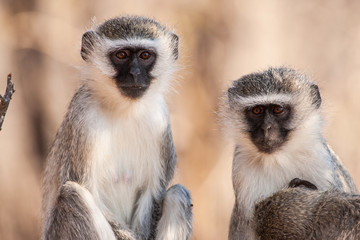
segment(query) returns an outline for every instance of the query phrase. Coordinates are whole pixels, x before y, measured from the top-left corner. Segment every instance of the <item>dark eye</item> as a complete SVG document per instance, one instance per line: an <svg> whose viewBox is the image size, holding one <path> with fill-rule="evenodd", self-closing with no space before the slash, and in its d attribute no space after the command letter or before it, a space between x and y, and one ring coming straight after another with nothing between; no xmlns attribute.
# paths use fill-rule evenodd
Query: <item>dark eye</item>
<svg viewBox="0 0 360 240"><path fill-rule="evenodd" d="M115 56L119 59L124 59L128 57L129 57L129 55L128 51L124 50L119 50L121 51L116 52Z"/></svg>
<svg viewBox="0 0 360 240"><path fill-rule="evenodd" d="M274 106L273 111L273 113L277 114L281 114L284 110L284 107L280 106Z"/></svg>
<svg viewBox="0 0 360 240"><path fill-rule="evenodd" d="M251 111L253 114L258 115L262 113L263 113L263 108L259 106L257 106L253 108L252 107Z"/></svg>
<svg viewBox="0 0 360 240"><path fill-rule="evenodd" d="M140 55L140 59L141 58L145 60L150 58L151 54L147 51L143 51Z"/></svg>

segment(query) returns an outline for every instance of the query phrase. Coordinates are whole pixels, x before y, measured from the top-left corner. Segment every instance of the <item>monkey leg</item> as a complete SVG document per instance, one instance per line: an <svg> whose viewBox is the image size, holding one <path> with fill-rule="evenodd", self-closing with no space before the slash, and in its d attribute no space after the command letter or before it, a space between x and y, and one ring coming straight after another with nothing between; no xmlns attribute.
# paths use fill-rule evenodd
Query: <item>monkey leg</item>
<svg viewBox="0 0 360 240"><path fill-rule="evenodd" d="M191 197L189 192L184 186L177 184L168 189L166 193L164 198L162 211L162 215L158 224L157 229L157 233L156 240L185 240L189 239L192 232L192 210Z"/></svg>
<svg viewBox="0 0 360 240"><path fill-rule="evenodd" d="M43 238L45 240L59 239L94 240L106 239L111 240L117 239L110 225L100 210L95 203L91 193L85 188L74 182L68 181L61 188L57 199L55 205L51 211L46 223ZM119 239L133 240L130 234L124 233L123 237Z"/></svg>

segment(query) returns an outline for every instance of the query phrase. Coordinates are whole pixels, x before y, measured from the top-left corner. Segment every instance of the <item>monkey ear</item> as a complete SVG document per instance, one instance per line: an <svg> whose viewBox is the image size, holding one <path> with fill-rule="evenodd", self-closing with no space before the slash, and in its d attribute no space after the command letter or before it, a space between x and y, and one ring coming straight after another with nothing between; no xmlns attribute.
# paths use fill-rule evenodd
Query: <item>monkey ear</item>
<svg viewBox="0 0 360 240"><path fill-rule="evenodd" d="M92 31L88 31L83 34L82 38L81 53L81 58L82 56L83 60L88 61L89 57L94 49L96 40L97 38L98 37L96 32Z"/></svg>
<svg viewBox="0 0 360 240"><path fill-rule="evenodd" d="M315 106L317 110L320 106L322 101L321 98L320 92L318 86L316 84L312 84L310 87L310 93L312 98L312 102Z"/></svg>
<svg viewBox="0 0 360 240"><path fill-rule="evenodd" d="M232 108L234 107L232 106L236 106L236 100L239 96L239 92L238 94L236 87L233 86L231 87L227 90L227 98L231 109Z"/></svg>
<svg viewBox="0 0 360 240"><path fill-rule="evenodd" d="M179 38L175 33L171 33L171 39L173 50L173 54L175 58L176 61L178 58L178 52Z"/></svg>

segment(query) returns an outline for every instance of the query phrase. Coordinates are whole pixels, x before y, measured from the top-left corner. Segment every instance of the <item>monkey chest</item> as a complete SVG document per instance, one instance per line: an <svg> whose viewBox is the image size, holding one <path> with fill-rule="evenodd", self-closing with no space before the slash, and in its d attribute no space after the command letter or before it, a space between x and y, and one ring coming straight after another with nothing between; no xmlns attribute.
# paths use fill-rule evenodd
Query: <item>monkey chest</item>
<svg viewBox="0 0 360 240"><path fill-rule="evenodd" d="M157 195L160 189L160 181L163 176L159 140L154 136L145 139L130 133L122 135L127 136L120 139L113 136L103 136L98 138L98 143L94 149L91 172L92 176L91 188L95 199L101 210L108 216L120 223L129 226L134 226L136 222L143 218L142 214L149 215L147 213L151 208L153 197Z"/></svg>
<svg viewBox="0 0 360 240"><path fill-rule="evenodd" d="M93 123L89 141L91 145L90 162L89 168L90 174L89 186L97 204L105 215L110 216L119 223L124 225L136 227L136 222L143 218L142 213L146 216L152 216L149 213L153 199L161 190L161 179L164 178L164 166L161 151L163 136L167 126L167 119L162 108L155 107L151 113L146 111L131 118L110 118L97 114L97 120Z"/></svg>

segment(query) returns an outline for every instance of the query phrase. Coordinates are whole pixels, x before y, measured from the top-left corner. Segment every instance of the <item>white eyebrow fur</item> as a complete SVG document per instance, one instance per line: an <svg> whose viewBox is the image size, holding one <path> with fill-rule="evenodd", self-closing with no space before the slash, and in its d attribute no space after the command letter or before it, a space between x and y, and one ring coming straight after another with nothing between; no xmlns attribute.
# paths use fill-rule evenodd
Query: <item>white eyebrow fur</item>
<svg viewBox="0 0 360 240"><path fill-rule="evenodd" d="M246 106L252 106L262 104L267 104L272 103L272 104L276 103L283 104L290 103L294 102L293 96L291 96L287 94L271 94L267 95L263 95L247 97L242 97L240 96L236 97L236 102Z"/></svg>
<svg viewBox="0 0 360 240"><path fill-rule="evenodd" d="M124 47L138 47L140 46L146 48L154 48L158 49L159 47L159 41L157 40L146 39L134 38L127 38L129 39L125 39L113 40L105 39L105 42L108 48L111 49L116 49Z"/></svg>

